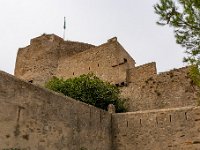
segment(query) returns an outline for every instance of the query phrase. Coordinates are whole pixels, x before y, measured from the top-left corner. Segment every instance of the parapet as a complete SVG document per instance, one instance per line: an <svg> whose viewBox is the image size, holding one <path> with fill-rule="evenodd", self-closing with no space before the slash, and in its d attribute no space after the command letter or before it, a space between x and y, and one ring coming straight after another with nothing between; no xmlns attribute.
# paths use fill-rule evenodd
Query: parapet
<svg viewBox="0 0 200 150"><path fill-rule="evenodd" d="M117 41L117 37L113 37L113 38L107 40L108 43L112 42L116 42Z"/></svg>
<svg viewBox="0 0 200 150"><path fill-rule="evenodd" d="M44 43L48 41L49 42L63 42L64 40L60 37L54 34L42 34L41 36L31 39L30 43L31 45L35 44L39 44Z"/></svg>
<svg viewBox="0 0 200 150"><path fill-rule="evenodd" d="M148 78L157 74L156 63L154 62L150 62L152 63L148 63L134 68L127 70L127 80L129 83L134 82L136 82L147 79Z"/></svg>

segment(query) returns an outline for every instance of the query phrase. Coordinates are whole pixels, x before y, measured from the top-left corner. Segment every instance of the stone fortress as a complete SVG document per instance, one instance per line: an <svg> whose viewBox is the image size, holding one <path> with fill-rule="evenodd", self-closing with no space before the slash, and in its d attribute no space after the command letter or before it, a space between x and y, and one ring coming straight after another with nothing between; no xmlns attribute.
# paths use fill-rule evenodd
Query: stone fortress
<svg viewBox="0 0 200 150"><path fill-rule="evenodd" d="M199 90L188 76L189 67L181 68L158 74L156 70L156 65L154 62L135 67L135 61L125 50L115 38L110 39L105 43L99 46L77 42L65 41L61 38L53 34L49 35L44 34L31 40L29 46L19 49L16 62L15 71L15 77L4 72L0 72L0 144L0 149L19 148L25 150L190 150L200 150L200 106L198 108ZM128 107L128 113L110 113L56 93L43 88L44 83L54 76L69 78L78 76L92 72L102 79L112 83L120 87L122 96L127 98L126 104Z"/></svg>

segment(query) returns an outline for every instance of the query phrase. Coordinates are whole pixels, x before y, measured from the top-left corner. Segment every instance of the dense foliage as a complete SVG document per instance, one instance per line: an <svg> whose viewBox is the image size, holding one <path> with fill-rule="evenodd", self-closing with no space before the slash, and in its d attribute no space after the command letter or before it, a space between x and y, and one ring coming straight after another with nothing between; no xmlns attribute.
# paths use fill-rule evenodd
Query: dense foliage
<svg viewBox="0 0 200 150"><path fill-rule="evenodd" d="M167 25L167 24L173 27L174 29L175 36L176 40L176 42L185 48L186 48L187 57L184 58L184 61L188 63L193 66L191 72L191 76L195 83L200 85L200 75L199 71L200 63L200 0L159 0L161 1L154 6L155 12L155 13L159 15L160 17L159 21L157 23L160 25Z"/></svg>
<svg viewBox="0 0 200 150"><path fill-rule="evenodd" d="M57 78L57 77L52 78L49 82L46 83L45 87L54 91L62 93L65 95L81 101L95 106L102 109L107 110L108 105L111 104L115 105L116 109L116 112L123 112L126 110L124 104L124 100L119 96L120 94L119 88L107 82L105 82L99 79L99 78L92 74L87 74L89 75L82 75L79 77L71 78L66 80Z"/></svg>

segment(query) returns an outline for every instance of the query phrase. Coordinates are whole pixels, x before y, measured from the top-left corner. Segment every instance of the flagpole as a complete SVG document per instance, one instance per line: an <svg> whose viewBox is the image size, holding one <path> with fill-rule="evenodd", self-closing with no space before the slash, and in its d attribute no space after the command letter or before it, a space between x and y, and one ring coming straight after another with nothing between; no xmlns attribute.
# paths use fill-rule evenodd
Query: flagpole
<svg viewBox="0 0 200 150"><path fill-rule="evenodd" d="M66 18L64 16L64 24L63 29L64 27L63 36L64 41L65 39L65 35L66 23Z"/></svg>

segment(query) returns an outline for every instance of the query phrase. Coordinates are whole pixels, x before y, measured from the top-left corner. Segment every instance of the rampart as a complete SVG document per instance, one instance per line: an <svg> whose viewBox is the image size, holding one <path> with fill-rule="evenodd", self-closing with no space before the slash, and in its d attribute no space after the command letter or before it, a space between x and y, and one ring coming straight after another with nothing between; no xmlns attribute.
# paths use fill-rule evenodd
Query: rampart
<svg viewBox="0 0 200 150"><path fill-rule="evenodd" d="M0 72L0 145L0 149L15 148L19 148L23 150L86 150L110 150L112 146L111 139L111 115L104 111L83 103L79 102L68 97L66 97L25 82L3 72Z"/></svg>
<svg viewBox="0 0 200 150"><path fill-rule="evenodd" d="M127 87L125 87L121 88L122 92L122 95L128 99L127 102L128 107L130 112L136 111L147 110L155 109L172 108L190 106L196 106L198 102L199 96L198 98L198 93L199 89L195 86L188 75L189 69L188 67L183 67L185 68L171 70L171 71L158 74L158 75L154 74L154 71L150 71L151 76L140 75L146 77L141 80L131 80L134 82L129 83Z"/></svg>
<svg viewBox="0 0 200 150"><path fill-rule="evenodd" d="M115 150L196 150L200 149L200 127L199 123L200 119L200 107L187 107L183 108L169 109L146 111L125 113L123 114L115 114L112 116L113 136L113 144Z"/></svg>

